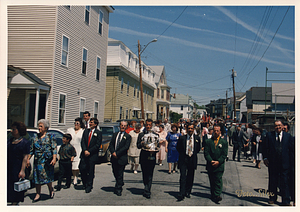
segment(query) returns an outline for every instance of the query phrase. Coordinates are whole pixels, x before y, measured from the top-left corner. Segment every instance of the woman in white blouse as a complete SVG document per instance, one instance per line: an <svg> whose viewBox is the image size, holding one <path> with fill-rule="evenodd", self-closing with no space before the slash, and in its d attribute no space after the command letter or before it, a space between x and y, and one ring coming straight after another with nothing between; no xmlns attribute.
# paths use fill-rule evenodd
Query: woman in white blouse
<svg viewBox="0 0 300 212"><path fill-rule="evenodd" d="M72 135L72 139L70 143L74 147L76 151L76 155L77 155L72 163L72 171L74 178L73 182L74 186L77 186L78 181L79 169L79 165L80 159L79 157L81 153L81 140L83 132L85 127L83 122L81 118L76 118L74 124L74 128L71 128L67 129L67 133L71 134Z"/></svg>

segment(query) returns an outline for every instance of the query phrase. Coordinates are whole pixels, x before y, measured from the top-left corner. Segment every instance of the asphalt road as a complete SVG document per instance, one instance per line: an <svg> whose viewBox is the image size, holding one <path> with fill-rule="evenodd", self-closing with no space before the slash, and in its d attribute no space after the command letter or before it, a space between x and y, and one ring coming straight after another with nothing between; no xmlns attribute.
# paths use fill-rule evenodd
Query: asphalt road
<svg viewBox="0 0 300 212"><path fill-rule="evenodd" d="M112 172L110 163L104 163L96 165L94 187L91 193L86 194L82 188L82 184L76 189L72 186L68 189L63 189L55 193L54 199L49 199L48 190L46 185L42 185L42 193L40 202L32 203L32 201L35 196L35 188L28 190L25 194L25 199L21 206L45 205L60 206L267 206L268 197L265 193L267 189L268 177L267 167L261 163L261 169L257 169L253 163L249 160L242 159L241 162L232 161L232 147L229 147L229 160L225 165L225 171L223 177L223 190L222 197L223 199L218 205L210 200L210 187L207 172L205 169L205 160L202 151L198 155L198 167L195 173L195 178L191 198L186 198L182 201L178 202L177 197L179 190L179 173L168 174L167 161L163 161L163 166L156 166L154 172L154 177L151 192L151 198L147 199L142 196L143 191L142 174L140 170L137 174L130 172L130 165L126 166L124 176L124 183L122 196L117 196L113 193L115 181ZM53 185L57 184L56 180Z"/></svg>

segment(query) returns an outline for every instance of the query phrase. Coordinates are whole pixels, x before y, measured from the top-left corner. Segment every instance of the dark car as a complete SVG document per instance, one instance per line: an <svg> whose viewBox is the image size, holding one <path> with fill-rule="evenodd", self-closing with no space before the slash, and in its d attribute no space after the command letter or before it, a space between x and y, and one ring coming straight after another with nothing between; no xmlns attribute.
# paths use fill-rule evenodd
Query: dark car
<svg viewBox="0 0 300 212"><path fill-rule="evenodd" d="M115 132L119 132L119 123L101 123L103 124L99 124L99 128L102 133L102 143L100 147L98 156L103 160L106 161L110 161L111 154L108 149L112 136Z"/></svg>

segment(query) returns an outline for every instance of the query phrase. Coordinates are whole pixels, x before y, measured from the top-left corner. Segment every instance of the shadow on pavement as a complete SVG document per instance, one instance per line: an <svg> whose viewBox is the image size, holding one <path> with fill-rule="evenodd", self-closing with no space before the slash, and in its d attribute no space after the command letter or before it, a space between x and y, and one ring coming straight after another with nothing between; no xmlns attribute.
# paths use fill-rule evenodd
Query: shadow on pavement
<svg viewBox="0 0 300 212"><path fill-rule="evenodd" d="M253 166L247 165L241 165L244 167L254 168L257 169L257 166L256 168L254 164Z"/></svg>
<svg viewBox="0 0 300 212"><path fill-rule="evenodd" d="M113 194L114 190L114 187L102 187L101 190L104 190L106 192L112 192Z"/></svg>
<svg viewBox="0 0 300 212"><path fill-rule="evenodd" d="M42 194L40 194L40 198L39 202L42 201L44 201L50 199L50 196L47 194L40 193ZM33 193L31 194L27 194L25 197L27 196L28 197L32 200L35 198L36 194L37 193Z"/></svg>
<svg viewBox="0 0 300 212"><path fill-rule="evenodd" d="M129 191L134 195L142 195L144 190L143 189L135 188L127 188L128 192Z"/></svg>
<svg viewBox="0 0 300 212"><path fill-rule="evenodd" d="M177 199L179 192L169 191L164 191L164 193L168 193L171 197L172 195L177 201Z"/></svg>

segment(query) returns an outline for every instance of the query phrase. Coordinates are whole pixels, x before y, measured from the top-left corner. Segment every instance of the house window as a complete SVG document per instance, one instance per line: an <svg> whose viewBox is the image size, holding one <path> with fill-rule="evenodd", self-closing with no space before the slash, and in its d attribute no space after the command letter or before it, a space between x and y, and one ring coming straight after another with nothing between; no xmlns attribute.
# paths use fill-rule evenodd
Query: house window
<svg viewBox="0 0 300 212"><path fill-rule="evenodd" d="M80 98L80 117L83 118L83 114L85 111L85 102L86 102L84 98Z"/></svg>
<svg viewBox="0 0 300 212"><path fill-rule="evenodd" d="M96 75L96 80L99 81L100 77L100 64L101 60L100 57L97 57L97 62Z"/></svg>
<svg viewBox="0 0 300 212"><path fill-rule="evenodd" d="M124 81L123 83L124 80L122 76L121 81L121 94L123 91L123 85Z"/></svg>
<svg viewBox="0 0 300 212"><path fill-rule="evenodd" d="M129 80L127 83L127 97L129 94Z"/></svg>
<svg viewBox="0 0 300 212"><path fill-rule="evenodd" d="M134 83L134 95L133 95L135 98L136 94L136 85Z"/></svg>
<svg viewBox="0 0 300 212"><path fill-rule="evenodd" d="M122 107L120 107L120 112L119 119L122 119Z"/></svg>
<svg viewBox="0 0 300 212"><path fill-rule="evenodd" d="M69 38L68 38L65 36L63 36L62 45L62 55L61 64L67 66L68 66L68 61L69 45Z"/></svg>
<svg viewBox="0 0 300 212"><path fill-rule="evenodd" d="M170 101L170 91L169 90L165 91L167 92L166 99L168 101Z"/></svg>
<svg viewBox="0 0 300 212"><path fill-rule="evenodd" d="M99 10L99 19L98 28L98 32L101 36L102 34L103 26L102 22L103 24L103 14L101 10Z"/></svg>
<svg viewBox="0 0 300 212"><path fill-rule="evenodd" d="M183 110L183 106L181 106L181 110Z"/></svg>
<svg viewBox="0 0 300 212"><path fill-rule="evenodd" d="M86 6L85 9L85 21L88 25L89 24L90 12L90 6Z"/></svg>
<svg viewBox="0 0 300 212"><path fill-rule="evenodd" d="M83 52L82 63L82 74L85 74L86 76L87 62L87 49L83 48Z"/></svg>
<svg viewBox="0 0 300 212"><path fill-rule="evenodd" d="M126 109L126 119L128 119L128 109Z"/></svg>
<svg viewBox="0 0 300 212"><path fill-rule="evenodd" d="M161 90L161 99L164 99L164 90Z"/></svg>
<svg viewBox="0 0 300 212"><path fill-rule="evenodd" d="M66 96L65 94L61 94L60 92L59 97L59 123L61 124L65 124L65 119L66 103Z"/></svg>
<svg viewBox="0 0 300 212"><path fill-rule="evenodd" d="M137 99L139 99L139 85L137 88Z"/></svg>
<svg viewBox="0 0 300 212"><path fill-rule="evenodd" d="M94 118L98 118L98 110L99 112L98 108L99 102L95 101L94 104Z"/></svg>
<svg viewBox="0 0 300 212"><path fill-rule="evenodd" d="M161 89L157 88L157 97L159 100L160 96L160 90Z"/></svg>

